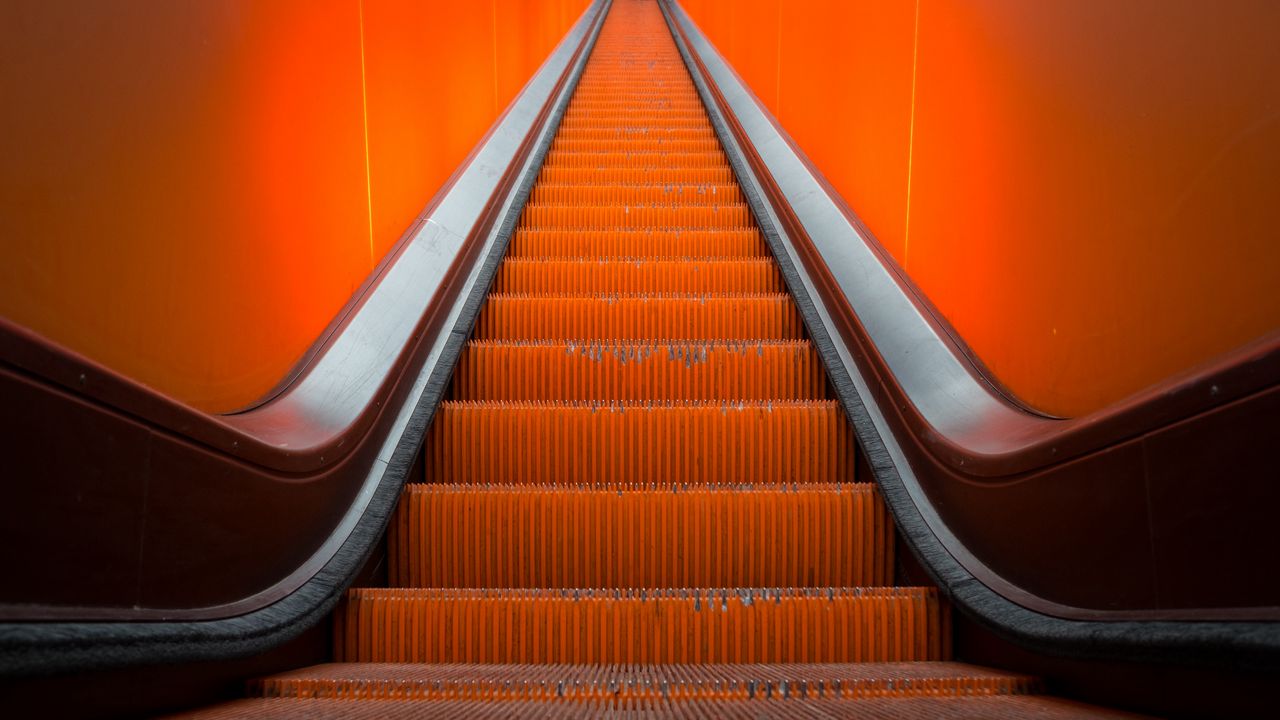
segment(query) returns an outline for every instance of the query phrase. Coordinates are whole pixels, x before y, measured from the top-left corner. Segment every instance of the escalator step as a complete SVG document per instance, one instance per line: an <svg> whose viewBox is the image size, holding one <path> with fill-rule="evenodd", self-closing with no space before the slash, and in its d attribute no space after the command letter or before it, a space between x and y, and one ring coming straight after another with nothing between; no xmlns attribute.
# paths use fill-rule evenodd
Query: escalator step
<svg viewBox="0 0 1280 720"><path fill-rule="evenodd" d="M551 146L551 150L576 153L653 152L688 153L711 153L720 151L719 141L713 137L689 139L643 135L622 136L608 139L578 138L561 134L556 137Z"/></svg>
<svg viewBox="0 0 1280 720"><path fill-rule="evenodd" d="M887 585L891 582L893 527L874 485L804 486L800 489L637 489L608 486L593 490L528 487L415 484L407 486L387 535L391 586L443 588L498 588L814 587Z"/></svg>
<svg viewBox="0 0 1280 720"><path fill-rule="evenodd" d="M636 117L646 111L661 113L663 117L681 118L687 116L706 118L703 106L688 83L674 90L687 90L682 93L673 92L665 93L652 88L647 92L636 87L635 82L623 77L612 79L602 79L590 84L581 84L572 101L568 111L576 114L589 113L611 114L620 112ZM652 78L648 73L642 73L647 77Z"/></svg>
<svg viewBox="0 0 1280 720"><path fill-rule="evenodd" d="M479 340L506 339L553 339L557 340L604 339L704 339L709 340L804 339L803 323L795 305L786 294L760 294L756 295L664 296L556 296L490 295L479 315L473 337Z"/></svg>
<svg viewBox="0 0 1280 720"><path fill-rule="evenodd" d="M640 205L610 204L595 205L573 204L527 204L523 211L522 220L524 226L538 228L600 229L653 228L675 228L684 229L749 227L750 213L745 203L726 203L715 205L693 205L670 202L662 205L644 204ZM628 155L630 159L640 155Z"/></svg>
<svg viewBox="0 0 1280 720"><path fill-rule="evenodd" d="M265 678L251 685L253 695L275 698L340 698L370 700L486 700L519 701L667 699L758 700L797 698L969 697L989 695L1019 695L1036 691L1039 684L1032 678L959 663L921 663L678 665L597 666L593 665L491 665L369 664L339 663L317 666Z"/></svg>
<svg viewBox="0 0 1280 720"><path fill-rule="evenodd" d="M786 290L781 274L774 263L767 259L688 261L619 261L595 259L564 260L510 259L500 265L491 291L500 294L617 294L658 293L721 294L728 293L751 294L780 293Z"/></svg>
<svg viewBox="0 0 1280 720"><path fill-rule="evenodd" d="M540 205L573 204L592 205L633 205L650 204L667 205L674 203L693 205L721 205L745 202L740 187L735 183L696 183L676 184L670 183L622 184L612 182L558 184L542 182L536 184L531 193L530 202Z"/></svg>
<svg viewBox="0 0 1280 720"><path fill-rule="evenodd" d="M575 121L588 121L609 126L636 127L647 127L658 126L667 127L687 125L701 127L709 126L705 110L701 107L683 103L678 106L654 107L650 104L638 107L634 104L624 107L622 103L602 104L597 101L579 103L574 100L566 111L563 126L573 127ZM619 87L605 79L592 79L605 87ZM579 90L587 90L587 83L580 83Z"/></svg>
<svg viewBox="0 0 1280 720"><path fill-rule="evenodd" d="M577 125L570 127L562 125L556 138L603 140L636 138L641 137L685 140L704 139L717 140L714 130L703 122L689 126L627 127L615 124L606 124L594 126Z"/></svg>
<svg viewBox="0 0 1280 720"><path fill-rule="evenodd" d="M950 650L944 647L947 620L935 589L915 587L870 588L690 589L619 590L419 589L354 588L335 611L335 660L342 662L509 663L816 663L945 660Z"/></svg>
<svg viewBox="0 0 1280 720"><path fill-rule="evenodd" d="M427 478L431 481L458 484L594 485L599 483L674 485L767 485L851 482L854 478L854 439L840 407L836 401L790 401L735 403L712 402L679 404L617 403L607 405L493 401L475 402L442 402L430 427L424 449Z"/></svg>
<svg viewBox="0 0 1280 720"><path fill-rule="evenodd" d="M695 168L673 167L628 168L618 167L544 167L539 174L540 182L559 184L595 184L614 183L631 185L646 184L726 184L734 181L732 170L727 164Z"/></svg>
<svg viewBox="0 0 1280 720"><path fill-rule="evenodd" d="M384 718L391 720L414 718L461 718L479 720L513 720L517 718L609 718L646 720L722 718L726 720L783 720L806 718L844 718L852 720L998 720L1004 718L1033 718L1037 720L1123 719L1137 716L1048 697L1021 695L998 695L923 697L818 698L807 696L778 700L726 700L709 705L701 698L677 699L660 698L565 700L515 700L495 703L490 700L388 700L359 704L343 699L290 698L242 700L212 707L183 716L195 720L232 720L242 718L305 718L314 720Z"/></svg>
<svg viewBox="0 0 1280 720"><path fill-rule="evenodd" d="M726 401L777 400L816 400L829 398L824 366L809 341L703 342L601 342L567 343L555 341L472 341L465 346L455 370L451 397L456 400L667 401L720 400Z"/></svg>
<svg viewBox="0 0 1280 720"><path fill-rule="evenodd" d="M724 259L754 257L767 257L768 249L759 231L753 228L682 230L629 229L623 230L577 230L518 228L513 235L508 254L509 258L587 258L606 259L629 258L652 259Z"/></svg>
<svg viewBox="0 0 1280 720"><path fill-rule="evenodd" d="M641 153L607 152L583 153L549 150L545 162L547 167L555 168L561 167L596 168L602 167L621 168L677 168L728 167L728 162L722 151L694 152L649 152Z"/></svg>

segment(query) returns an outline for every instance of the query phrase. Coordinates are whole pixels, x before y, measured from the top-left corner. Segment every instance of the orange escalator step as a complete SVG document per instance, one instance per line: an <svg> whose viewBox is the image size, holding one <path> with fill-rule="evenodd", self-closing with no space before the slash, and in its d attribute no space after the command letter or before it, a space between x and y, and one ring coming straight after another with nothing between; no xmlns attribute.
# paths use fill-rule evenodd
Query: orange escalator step
<svg viewBox="0 0 1280 720"><path fill-rule="evenodd" d="M622 112L634 115L645 111L662 113L680 117L687 115L697 116L705 112L700 100L692 91L675 92L665 96L655 93L619 92L607 87L593 88L588 85L580 85L579 90L570 101L568 113L609 113ZM620 89L630 88L634 89L635 85L623 78L617 78L623 81L616 86ZM643 70L638 73L621 72L633 77L647 75Z"/></svg>
<svg viewBox="0 0 1280 720"><path fill-rule="evenodd" d="M833 401L577 404L530 402L442 402L427 435L424 460L428 480L450 484L516 484L561 485L635 484L758 485L844 483L854 480L854 439L839 404Z"/></svg>
<svg viewBox="0 0 1280 720"><path fill-rule="evenodd" d="M517 228L511 241L508 257L542 259L566 258L693 259L770 258L764 239L756 228L684 230L574 230Z"/></svg>
<svg viewBox="0 0 1280 720"><path fill-rule="evenodd" d="M531 203L525 206L520 224L525 227L538 228L592 229L661 228L695 229L702 228L736 228L749 227L750 213L747 204L726 202L718 205L695 205L671 203L660 205L646 204L632 205L537 204Z"/></svg>
<svg viewBox="0 0 1280 720"><path fill-rule="evenodd" d="M822 698L954 697L1027 694L1039 686L1034 678L960 663L940 662L933 663L636 665L632 666L481 664L333 663L275 675L252 683L252 694L272 698L337 698L367 700L434 700L575 701L646 699L765 700L807 697Z"/></svg>
<svg viewBox="0 0 1280 720"><path fill-rule="evenodd" d="M610 140L615 139L624 140L645 137L678 140L699 140L704 139L717 140L714 131L709 124L701 123L691 127L670 126L648 127L627 127L616 125L561 127L556 139L562 138L582 140Z"/></svg>
<svg viewBox="0 0 1280 720"><path fill-rule="evenodd" d="M879 588L576 590L460 589L356 589L349 592L336 612L335 659L344 662L509 663L813 663L945 660L939 634L945 610L933 588Z"/></svg>
<svg viewBox="0 0 1280 720"><path fill-rule="evenodd" d="M619 183L631 185L652 184L671 184L688 185L733 183L734 177L731 169L727 164L722 166L692 167L634 167L630 168L604 167L544 167L540 172L539 181L556 184L588 184Z"/></svg>
<svg viewBox="0 0 1280 720"><path fill-rule="evenodd" d="M768 400L816 400L829 398L825 371L817 354L808 341L705 342L646 342L472 341L465 346L454 372L450 398L456 400L621 401Z"/></svg>
<svg viewBox="0 0 1280 720"><path fill-rule="evenodd" d="M477 319L473 337L479 340L574 340L607 339L613 340L692 339L721 340L804 339L803 322L795 305L786 294L761 294L755 295L659 296L624 295L587 297L569 296L490 295Z"/></svg>
<svg viewBox="0 0 1280 720"><path fill-rule="evenodd" d="M575 167L592 168L599 167L622 168L681 168L728 167L728 162L722 151L698 152L606 152L584 153L551 150L547 153L545 163L546 167Z"/></svg>
<svg viewBox="0 0 1280 720"><path fill-rule="evenodd" d="M596 588L884 586L892 581L892 526L874 485L804 486L797 488L580 488L409 484L388 532L391 586L441 588Z"/></svg>
<svg viewBox="0 0 1280 720"><path fill-rule="evenodd" d="M571 102L566 112L565 125L573 126L571 121L604 121L611 125L627 127L665 126L683 123L705 127L709 124L705 110L702 106L684 102L657 108L653 102L643 105L623 101L612 103L585 100L577 103ZM578 90L586 90L592 80L599 81L597 77L584 77Z"/></svg>
<svg viewBox="0 0 1280 720"><path fill-rule="evenodd" d="M1140 716L1049 697L1025 695L995 695L920 697L825 697L803 685L767 699L725 700L709 705L704 698L610 698L494 701L489 699L449 700L385 700L363 703L331 698L259 698L236 701L177 716L194 720L241 720L253 718L332 720L463 718L478 720L516 720L520 718L582 719L603 717L642 720L706 720L712 718L727 720L797 720L813 718L850 718L856 720L992 720L1033 718L1037 720L1132 719Z"/></svg>
<svg viewBox="0 0 1280 720"><path fill-rule="evenodd" d="M640 135L625 135L607 139L587 138L576 138L560 133L552 143L551 150L569 153L659 152L672 153L720 153L719 141L713 137L699 138L681 138L665 137L646 134Z"/></svg>
<svg viewBox="0 0 1280 720"><path fill-rule="evenodd" d="M785 283L775 264L767 259L688 261L656 260L546 260L521 258L505 260L499 267L491 292L502 294L539 294L562 295L589 294L760 294L785 292Z"/></svg>
<svg viewBox="0 0 1280 720"><path fill-rule="evenodd" d="M678 204L699 206L744 203L740 187L735 183L640 184L590 183L561 184L538 182L532 190L530 202L539 205L572 204L591 205L663 205Z"/></svg>

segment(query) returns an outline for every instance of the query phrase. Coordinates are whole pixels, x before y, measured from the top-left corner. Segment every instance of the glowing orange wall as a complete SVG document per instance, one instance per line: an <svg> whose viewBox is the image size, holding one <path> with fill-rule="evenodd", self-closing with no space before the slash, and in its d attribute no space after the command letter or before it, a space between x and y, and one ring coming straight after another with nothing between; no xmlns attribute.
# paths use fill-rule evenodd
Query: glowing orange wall
<svg viewBox="0 0 1280 720"><path fill-rule="evenodd" d="M1280 42L1280 4L1264 0L1205 3L1198 0L1046 2L1018 0L818 0L680 1L784 127L999 380L1029 404L1062 416L1093 410L1280 328Z"/></svg>
<svg viewBox="0 0 1280 720"><path fill-rule="evenodd" d="M438 0L363 0L177 3L130 0L106 3L17 0L0 7L0 314L111 367L201 408L220 412L253 403L286 375L504 109L587 5L589 0L493 0L471 4Z"/></svg>

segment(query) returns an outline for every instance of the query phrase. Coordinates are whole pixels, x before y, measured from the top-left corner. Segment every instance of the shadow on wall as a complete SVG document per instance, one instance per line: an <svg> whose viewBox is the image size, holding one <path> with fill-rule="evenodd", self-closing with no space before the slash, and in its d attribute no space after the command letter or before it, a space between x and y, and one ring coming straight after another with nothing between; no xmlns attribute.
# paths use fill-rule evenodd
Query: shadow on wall
<svg viewBox="0 0 1280 720"><path fill-rule="evenodd" d="M1280 3L1252 0L1029 3L1021 0L816 0L812 2L679 0L693 19L992 373L1025 402L1055 415L1085 414L1280 328L1280 45L1274 42Z"/></svg>
<svg viewBox="0 0 1280 720"><path fill-rule="evenodd" d="M159 3L136 0L108 3L19 0L0 4L0 315L198 408L219 413L252 404L282 380L409 226L588 5L588 0L502 0L487 4L436 0L345 0L330 3L278 2Z"/></svg>

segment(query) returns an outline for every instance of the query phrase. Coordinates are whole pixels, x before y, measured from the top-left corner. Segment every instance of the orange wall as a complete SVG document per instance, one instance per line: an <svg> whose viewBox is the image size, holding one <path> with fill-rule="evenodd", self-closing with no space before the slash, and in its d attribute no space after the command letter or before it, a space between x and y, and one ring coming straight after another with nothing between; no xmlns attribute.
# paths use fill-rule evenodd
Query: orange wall
<svg viewBox="0 0 1280 720"><path fill-rule="evenodd" d="M588 0L497 0L465 4L446 0L359 0L181 3L124 0L108 3L20 0L0 4L0 262L0 314L113 368L203 409L222 412L254 402L284 377L478 141L588 4Z"/></svg>
<svg viewBox="0 0 1280 720"><path fill-rule="evenodd" d="M1266 0L1205 3L1198 0L1045 2L1017 0L820 0L680 1L764 103L992 372L1024 401L1054 414L1079 416L1280 328L1280 44L1274 41L1280 5Z"/></svg>

